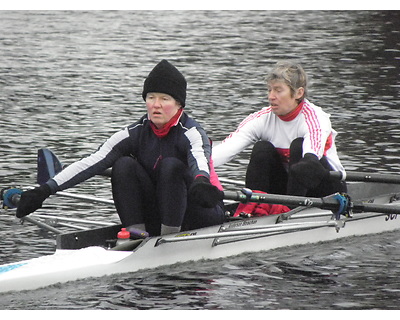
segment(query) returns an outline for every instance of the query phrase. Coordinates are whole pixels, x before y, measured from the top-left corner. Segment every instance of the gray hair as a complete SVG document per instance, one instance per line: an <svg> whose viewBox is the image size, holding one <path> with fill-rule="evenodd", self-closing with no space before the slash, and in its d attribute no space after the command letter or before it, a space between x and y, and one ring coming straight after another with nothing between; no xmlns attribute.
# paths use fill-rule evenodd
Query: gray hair
<svg viewBox="0 0 400 320"><path fill-rule="evenodd" d="M294 96L295 92L298 88L302 87L304 88L304 92L303 96L299 100L304 99L307 95L307 76L304 70L300 64L295 62L287 61L280 61L274 66L266 78L267 84L273 81L282 81L286 83L290 88L292 96Z"/></svg>

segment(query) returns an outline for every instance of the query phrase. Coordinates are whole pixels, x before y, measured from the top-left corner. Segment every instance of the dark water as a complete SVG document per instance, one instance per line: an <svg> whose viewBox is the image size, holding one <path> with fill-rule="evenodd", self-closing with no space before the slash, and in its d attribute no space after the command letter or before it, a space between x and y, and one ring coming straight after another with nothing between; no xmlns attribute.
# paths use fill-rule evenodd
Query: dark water
<svg viewBox="0 0 400 320"><path fill-rule="evenodd" d="M334 127L339 133L338 148L346 170L400 173L400 121L398 115L400 104L400 11L142 11L138 12L102 11L79 12L37 11L0 11L0 177L1 187L34 185L36 177L36 154L38 148L49 147L67 164L91 153L112 133L137 119L145 110L141 95L143 80L156 63L164 58L169 59L185 74L189 84L186 111L199 120L214 140L221 140L248 114L266 105L265 75L270 66L279 59L296 58L302 62L311 79L310 100L330 113ZM177 265L143 272L74 282L28 292L0 294L0 309L400 309L400 234L394 232L308 246L295 247L219 260ZM29 224L20 225L11 211L0 213L0 262L5 263L52 253L54 249L54 237ZM112 208L59 197L46 201L44 211L68 216L119 221ZM110 185L107 179L96 177L71 191L111 198ZM242 180L248 152L218 170L221 176Z"/></svg>

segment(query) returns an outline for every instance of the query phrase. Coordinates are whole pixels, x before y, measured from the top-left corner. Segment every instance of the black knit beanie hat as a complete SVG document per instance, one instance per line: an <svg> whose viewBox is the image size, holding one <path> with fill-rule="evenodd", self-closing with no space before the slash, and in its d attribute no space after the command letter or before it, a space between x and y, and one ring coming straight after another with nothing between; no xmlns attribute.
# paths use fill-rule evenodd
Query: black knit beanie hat
<svg viewBox="0 0 400 320"><path fill-rule="evenodd" d="M180 102L182 107L185 107L186 93L187 83L183 75L179 71L178 69L171 64L167 60L163 60L157 64L149 74L144 83L142 96L145 101L148 92L154 92L165 93L171 96L176 100Z"/></svg>

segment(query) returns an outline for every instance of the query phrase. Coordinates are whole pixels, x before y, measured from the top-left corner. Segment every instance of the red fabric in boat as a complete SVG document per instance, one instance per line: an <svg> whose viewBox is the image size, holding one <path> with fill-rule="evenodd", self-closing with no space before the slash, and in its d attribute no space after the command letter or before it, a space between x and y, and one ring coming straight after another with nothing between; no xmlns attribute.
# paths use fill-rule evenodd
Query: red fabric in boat
<svg viewBox="0 0 400 320"><path fill-rule="evenodd" d="M287 206L283 205L276 204L260 203L240 203L235 212L234 217L241 216L239 215L243 213L245 214L256 217L267 215L271 215L284 213L290 211L290 210ZM260 191L256 190L252 190L257 193L267 193Z"/></svg>

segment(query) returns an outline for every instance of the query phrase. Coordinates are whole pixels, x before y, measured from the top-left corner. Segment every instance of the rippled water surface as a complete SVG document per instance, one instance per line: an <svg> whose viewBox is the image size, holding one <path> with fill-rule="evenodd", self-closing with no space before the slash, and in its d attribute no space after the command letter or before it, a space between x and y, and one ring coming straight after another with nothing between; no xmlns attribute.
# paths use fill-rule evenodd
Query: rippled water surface
<svg viewBox="0 0 400 320"><path fill-rule="evenodd" d="M187 112L200 121L214 140L222 140L247 114L267 105L264 78L270 66L279 59L296 58L302 62L311 80L309 99L330 113L333 125L339 134L337 143L340 155L347 170L400 173L400 122L398 114L400 106L400 11L293 11L89 11L0 11L0 169L1 187L34 185L36 177L36 155L39 148L50 147L66 165L92 152L112 133L136 120L145 110L141 92L144 79L157 62L165 58L175 64L188 79ZM28 292L0 294L0 309L373 309L399 309L400 287L400 235L394 232L366 237L359 237L336 242L289 248L219 260L177 265L143 272L74 282ZM0 216L0 262L7 263L54 252L54 237L29 224L20 225L11 212L2 210ZM54 196L46 202L43 211L74 217L87 217L119 221L112 208ZM86 182L74 191L111 198L110 185L107 179L97 177ZM249 151L217 170L221 176L242 180Z"/></svg>

